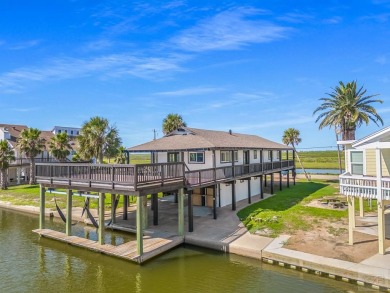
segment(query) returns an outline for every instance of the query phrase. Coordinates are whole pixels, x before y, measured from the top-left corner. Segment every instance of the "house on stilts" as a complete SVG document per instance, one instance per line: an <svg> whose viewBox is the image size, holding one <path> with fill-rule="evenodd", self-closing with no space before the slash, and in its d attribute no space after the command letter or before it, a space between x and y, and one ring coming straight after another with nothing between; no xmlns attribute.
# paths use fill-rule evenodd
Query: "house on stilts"
<svg viewBox="0 0 390 293"><path fill-rule="evenodd" d="M36 177L41 186L41 204L40 229L35 231L43 236L51 237L52 232L45 228L45 194L48 188L59 188L67 190L67 210L66 233L52 237L73 244L81 243L71 233L71 224L72 192L99 192L99 217L98 242L78 245L132 260L140 263L156 255L155 250L161 252L183 242L185 233L184 201L186 197L188 212L188 232L194 231L193 206L211 207L213 219L218 219L218 208L230 205L232 210L236 210L236 201L247 200L249 204L254 195L263 198L265 186L269 185L270 190L273 194L275 183L282 189L282 178L286 177L286 183L289 188L291 178L295 184L294 150L290 147L253 135L182 127L158 139L127 149L128 159L131 153L150 153L150 163L132 165L130 160L124 165L61 163L54 164L40 163L36 165ZM137 197L136 220L136 244L128 251L122 247L116 248L104 245L104 198L107 193L111 194L113 201L118 194L124 197L123 219L127 219L127 204L129 195ZM177 194L177 214L178 225L177 236L165 250L163 245L148 246L144 238L145 220L149 211L153 213L153 225L158 225L158 218L159 205L158 196L160 192ZM147 195L151 195L151 204L149 210L147 203ZM115 208L110 216L115 220ZM279 182L274 182L276 173ZM154 247L154 252L148 248Z"/></svg>

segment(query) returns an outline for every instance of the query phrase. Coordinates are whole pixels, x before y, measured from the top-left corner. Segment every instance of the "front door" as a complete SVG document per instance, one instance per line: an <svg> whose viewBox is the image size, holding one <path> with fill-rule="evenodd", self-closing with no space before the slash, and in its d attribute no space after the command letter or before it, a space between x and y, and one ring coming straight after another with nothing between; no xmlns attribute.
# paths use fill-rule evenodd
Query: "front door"
<svg viewBox="0 0 390 293"><path fill-rule="evenodd" d="M179 152L168 152L167 157L167 162L170 163L175 162L179 162Z"/></svg>

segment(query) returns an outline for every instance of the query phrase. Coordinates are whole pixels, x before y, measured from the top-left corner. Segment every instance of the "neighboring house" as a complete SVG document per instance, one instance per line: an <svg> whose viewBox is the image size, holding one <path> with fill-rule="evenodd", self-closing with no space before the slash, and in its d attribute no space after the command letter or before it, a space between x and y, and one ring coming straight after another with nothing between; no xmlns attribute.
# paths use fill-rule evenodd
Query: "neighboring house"
<svg viewBox="0 0 390 293"><path fill-rule="evenodd" d="M187 189L192 190L192 201L194 205L221 207L231 204L234 211L237 200L250 199L252 195L263 195L263 181L266 182L268 174L271 182L271 192L273 192L273 174L285 171L289 179L289 171L295 169L293 161L294 153L291 147L262 138L258 136L229 132L198 129L183 127L159 139L130 148L128 152L138 153L143 152L151 153L151 163L185 162Z"/></svg>
<svg viewBox="0 0 390 293"><path fill-rule="evenodd" d="M17 140L23 130L28 128L28 126L24 125L0 124L0 140L6 140L14 151L16 159L11 165L8 171L8 176L9 184L18 184L23 183L28 181L29 167L30 161L26 158L24 154L19 151L17 147ZM69 137L71 138L70 144L72 148L71 152L67 159L70 160L75 152L76 144L74 140L79 133L80 128L60 127L56 126L52 131L41 131L41 136L44 140L45 144L45 148L43 152L36 157L36 162L48 162L56 160L50 156L48 145L51 138L53 136L57 133L67 130L70 132L77 134Z"/></svg>
<svg viewBox="0 0 390 293"><path fill-rule="evenodd" d="M354 202L353 198L359 198L360 217L364 215L363 208L363 199L377 200L378 212L378 229L379 253L384 254L385 225L384 216L385 207L390 204L390 126L383 129L356 141L342 141L337 143L345 146L345 162L346 172L340 176L340 192L348 196L349 208L349 242L353 245L353 230L355 227L355 218L354 214L355 210Z"/></svg>
<svg viewBox="0 0 390 293"><path fill-rule="evenodd" d="M68 127L58 126L54 126L52 133L56 134L61 133L67 133L69 137L75 137L79 135L81 130L81 128Z"/></svg>

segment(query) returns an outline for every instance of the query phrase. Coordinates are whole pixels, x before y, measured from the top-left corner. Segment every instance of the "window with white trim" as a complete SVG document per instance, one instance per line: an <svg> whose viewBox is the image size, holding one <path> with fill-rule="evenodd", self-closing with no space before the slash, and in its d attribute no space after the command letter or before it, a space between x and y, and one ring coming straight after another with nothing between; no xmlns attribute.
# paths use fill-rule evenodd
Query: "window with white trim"
<svg viewBox="0 0 390 293"><path fill-rule="evenodd" d="M363 175L363 151L352 151L350 152L351 170L351 174L358 175Z"/></svg>
<svg viewBox="0 0 390 293"><path fill-rule="evenodd" d="M220 162L223 163L227 163L232 162L231 153L231 151L221 151L220 154ZM234 159L236 163L238 160L238 151L234 151Z"/></svg>
<svg viewBox="0 0 390 293"><path fill-rule="evenodd" d="M254 159L257 159L257 150L254 150Z"/></svg>
<svg viewBox="0 0 390 293"><path fill-rule="evenodd" d="M204 153L205 152L189 152L189 163L203 163L205 162Z"/></svg>
<svg viewBox="0 0 390 293"><path fill-rule="evenodd" d="M272 161L272 150L268 150L267 155L268 153L268 160L271 161Z"/></svg>

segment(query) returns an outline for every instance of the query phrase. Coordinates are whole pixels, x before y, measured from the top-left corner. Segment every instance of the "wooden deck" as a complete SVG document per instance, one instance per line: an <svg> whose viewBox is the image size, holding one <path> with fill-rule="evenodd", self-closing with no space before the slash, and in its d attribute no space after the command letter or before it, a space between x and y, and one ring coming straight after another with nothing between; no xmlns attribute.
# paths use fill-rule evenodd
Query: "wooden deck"
<svg viewBox="0 0 390 293"><path fill-rule="evenodd" d="M101 245L95 241L75 236L68 236L64 233L55 231L50 229L37 229L32 231L44 237L60 241L76 246L88 249L94 251L124 259L130 261L135 262L140 264L169 250L180 245L184 242L184 238L180 236L172 236L165 238L144 236L143 243L143 248L144 252L142 256L138 255L137 250L137 244L136 240L132 241L116 246L108 244Z"/></svg>

